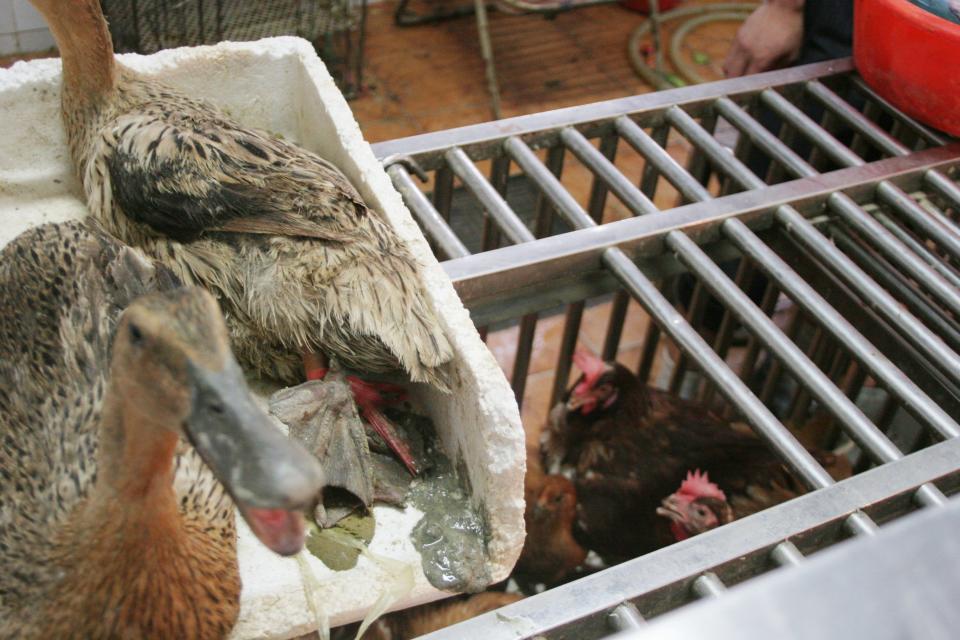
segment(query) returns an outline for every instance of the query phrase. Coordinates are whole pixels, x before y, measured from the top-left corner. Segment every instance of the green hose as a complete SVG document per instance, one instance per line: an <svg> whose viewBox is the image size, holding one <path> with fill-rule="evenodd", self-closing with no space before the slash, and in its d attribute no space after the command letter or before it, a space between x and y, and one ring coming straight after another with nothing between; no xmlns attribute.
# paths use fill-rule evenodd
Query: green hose
<svg viewBox="0 0 960 640"><path fill-rule="evenodd" d="M651 17L634 30L628 42L628 56L635 71L644 81L657 89L673 88L673 84L666 80L658 69L654 69L647 65L639 52L641 42L656 23L664 22L684 18L690 18L677 29L671 39L668 53L670 61L684 81L694 84L706 81L683 58L680 53L682 43L692 30L710 22L721 21L743 20L760 5L753 3L711 3L713 4L677 8L663 13L654 12ZM658 50L658 66L660 61ZM654 38L658 43L660 38Z"/></svg>

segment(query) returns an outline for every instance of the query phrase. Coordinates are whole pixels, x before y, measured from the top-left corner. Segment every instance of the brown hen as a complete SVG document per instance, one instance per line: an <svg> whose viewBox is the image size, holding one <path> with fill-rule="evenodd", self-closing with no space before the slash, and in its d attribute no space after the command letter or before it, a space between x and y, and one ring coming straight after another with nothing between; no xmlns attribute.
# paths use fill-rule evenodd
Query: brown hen
<svg viewBox="0 0 960 640"><path fill-rule="evenodd" d="M597 553L610 564L650 552L674 541L666 519L656 516L664 496L670 495L691 469L708 469L713 480L723 489L738 518L804 492L804 487L765 444L741 425L730 423L702 407L668 393L647 387L630 371L617 363L607 363L588 353L578 352L574 360L584 374L551 412L550 421L541 438L541 452L545 469L553 474L563 469L572 475L579 501L574 533L581 545ZM813 450L814 456L837 477L849 476L849 467L839 455Z"/></svg>

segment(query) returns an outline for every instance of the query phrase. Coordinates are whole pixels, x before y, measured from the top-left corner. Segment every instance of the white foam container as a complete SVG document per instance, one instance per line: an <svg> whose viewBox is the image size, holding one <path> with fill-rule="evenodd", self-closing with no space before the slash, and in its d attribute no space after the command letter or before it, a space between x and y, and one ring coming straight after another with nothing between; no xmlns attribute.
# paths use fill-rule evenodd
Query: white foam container
<svg viewBox="0 0 960 640"><path fill-rule="evenodd" d="M516 402L501 370L477 334L467 313L391 182L375 158L347 104L310 44L300 38L284 37L251 42L169 50L149 56L121 55L122 63L161 80L193 96L208 99L245 124L271 131L314 151L338 165L372 208L384 215L423 262L426 284L456 351L455 372L462 386L450 397L422 387L413 394L435 422L443 444L453 459L463 458L473 490L472 501L484 507L489 526L489 571L494 582L507 576L520 552L524 536L523 509L524 439ZM60 61L52 59L18 63L0 73L0 247L31 226L86 216L81 188L72 168L60 116ZM241 615L232 638L290 638L316 629L316 618L308 606L298 563L272 554L241 525L239 547L242 580ZM377 598L388 577L363 557L353 571L333 573L311 556L310 566L319 583L318 604L334 626L360 619ZM402 608L446 596L429 585L420 568L420 560L408 537L421 514L413 507L404 511L376 506L377 530L370 550L413 566L415 588L391 608Z"/></svg>

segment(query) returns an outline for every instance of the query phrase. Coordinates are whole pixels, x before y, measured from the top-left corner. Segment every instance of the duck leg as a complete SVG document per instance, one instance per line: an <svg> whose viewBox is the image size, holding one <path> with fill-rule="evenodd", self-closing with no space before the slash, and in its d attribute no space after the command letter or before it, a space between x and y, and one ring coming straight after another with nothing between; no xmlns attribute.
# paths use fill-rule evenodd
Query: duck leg
<svg viewBox="0 0 960 640"><path fill-rule="evenodd" d="M420 470L408 444L400 434L397 428L380 410L387 402L384 393L403 396L403 389L395 385L384 383L375 383L364 381L354 376L346 377L358 406L360 414L381 437L413 476L418 475ZM321 380L327 375L329 368L329 360L325 355L317 353L305 353L303 357L305 373L308 380Z"/></svg>

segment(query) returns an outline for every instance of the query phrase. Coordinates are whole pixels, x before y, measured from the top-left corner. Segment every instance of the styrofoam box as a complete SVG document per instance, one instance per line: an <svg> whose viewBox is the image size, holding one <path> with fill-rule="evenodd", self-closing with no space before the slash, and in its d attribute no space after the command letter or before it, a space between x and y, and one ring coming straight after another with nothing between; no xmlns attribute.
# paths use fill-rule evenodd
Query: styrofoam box
<svg viewBox="0 0 960 640"><path fill-rule="evenodd" d="M394 188L364 140L348 106L308 41L284 36L253 42L168 50L149 56L121 55L122 62L194 96L210 100L247 125L261 128L303 145L338 165L373 209L384 215L423 262L425 282L456 351L455 373L462 386L450 397L419 386L412 396L430 413L449 456L466 461L475 504L483 506L489 526L489 570L493 580L503 579L512 567L523 543L523 480L525 457L523 433L514 396L498 366L476 332L465 309ZM53 59L18 63L8 70L0 70L0 247L31 226L85 216L81 188L72 168L60 115L60 61ZM314 630L317 618L307 604L300 565L294 560L279 558L260 544L241 522L239 548L243 588L240 618L232 638L288 638ZM311 556L310 567L319 582L317 604L334 625L361 619L390 578L364 557L353 571L333 573ZM420 568L420 559L408 536L421 514L411 506L405 511L376 506L377 529L370 551L412 565L415 588L391 608L402 608L445 596L429 585Z"/></svg>

